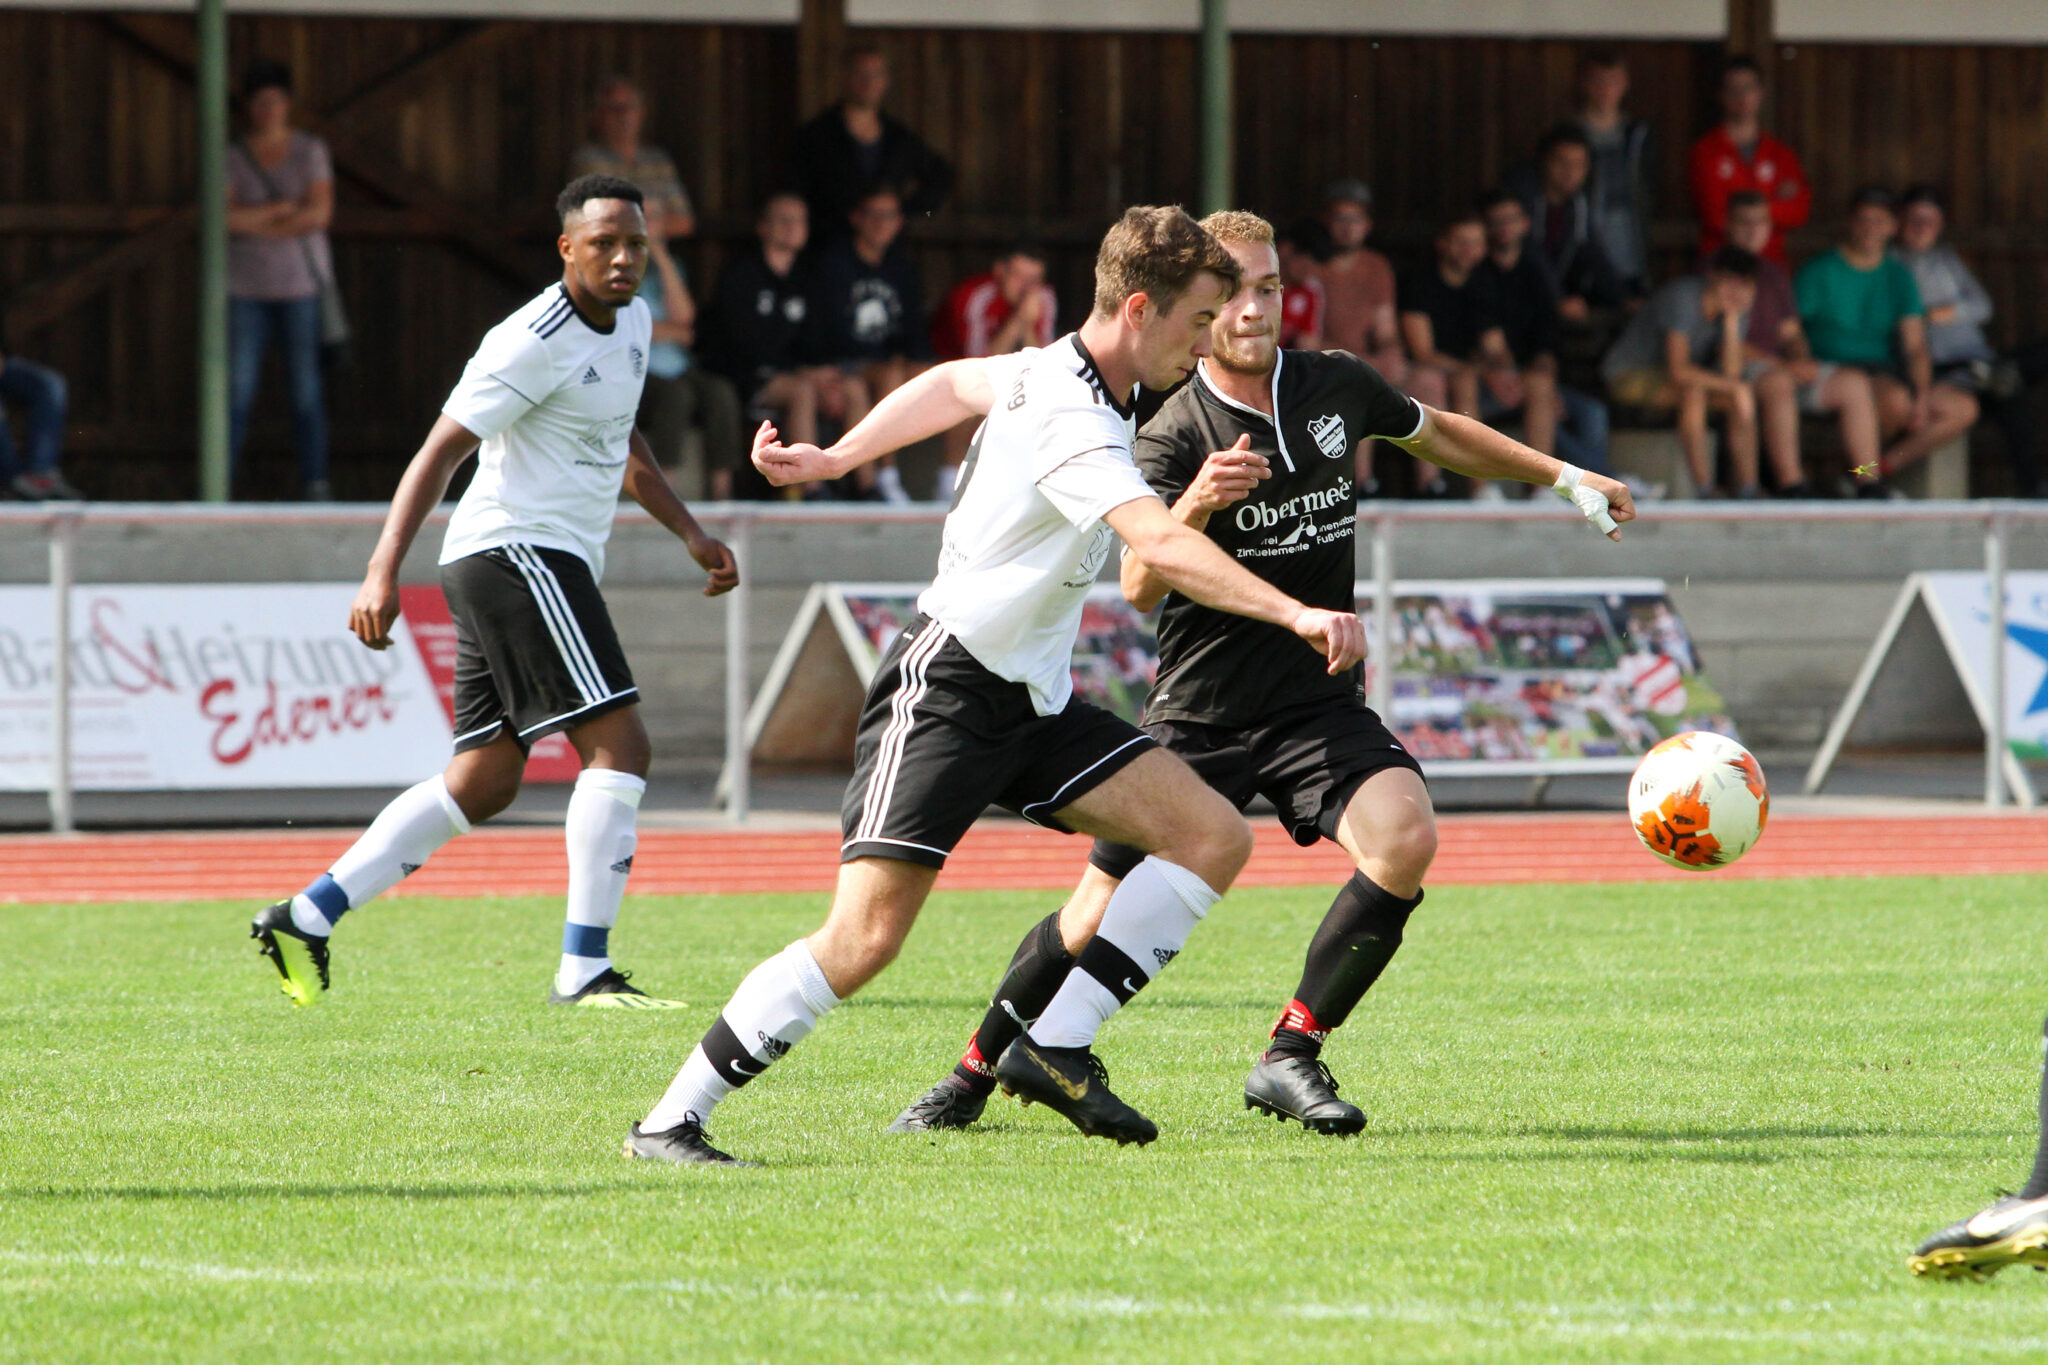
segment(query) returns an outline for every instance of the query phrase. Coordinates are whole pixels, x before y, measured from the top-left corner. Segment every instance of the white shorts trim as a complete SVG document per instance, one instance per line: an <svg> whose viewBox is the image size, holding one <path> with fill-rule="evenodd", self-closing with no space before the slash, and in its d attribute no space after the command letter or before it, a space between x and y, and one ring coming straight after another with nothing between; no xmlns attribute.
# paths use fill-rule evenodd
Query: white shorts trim
<svg viewBox="0 0 2048 1365"><path fill-rule="evenodd" d="M556 725L621 698L637 695L637 685L600 698L574 710L554 716L518 732L519 738L524 738L550 726Z"/></svg>
<svg viewBox="0 0 2048 1365"><path fill-rule="evenodd" d="M540 609L550 635L585 701L593 704L609 699L606 683L565 595L553 573L530 547L514 544L505 547L508 558L521 572Z"/></svg>
<svg viewBox="0 0 2048 1365"><path fill-rule="evenodd" d="M899 663L900 686L891 700L891 718L878 747L876 764L863 795L862 817L854 832L852 842L875 841L883 824L901 766L908 735L915 723L914 710L928 689L926 674L930 662L951 635L937 620L929 620L924 634L910 646Z"/></svg>
<svg viewBox="0 0 2048 1365"><path fill-rule="evenodd" d="M1043 801L1028 804L1021 808L1019 813L1035 821L1033 810L1058 811L1067 791L1112 758L1135 745L1158 743L1140 732L1122 745L1118 746L1072 777L1050 797Z"/></svg>

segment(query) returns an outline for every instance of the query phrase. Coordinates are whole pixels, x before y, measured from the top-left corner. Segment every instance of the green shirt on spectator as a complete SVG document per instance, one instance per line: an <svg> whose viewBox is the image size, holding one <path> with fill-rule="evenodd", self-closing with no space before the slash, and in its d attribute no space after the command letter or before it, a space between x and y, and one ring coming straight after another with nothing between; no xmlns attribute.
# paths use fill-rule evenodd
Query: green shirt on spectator
<svg viewBox="0 0 2048 1365"><path fill-rule="evenodd" d="M1798 271L1795 287L1798 309L1815 358L1823 361L1885 370L1894 364L1897 326L1905 318L1925 315L1920 293L1909 268L1888 254L1874 269L1857 269L1838 248L1815 258Z"/></svg>

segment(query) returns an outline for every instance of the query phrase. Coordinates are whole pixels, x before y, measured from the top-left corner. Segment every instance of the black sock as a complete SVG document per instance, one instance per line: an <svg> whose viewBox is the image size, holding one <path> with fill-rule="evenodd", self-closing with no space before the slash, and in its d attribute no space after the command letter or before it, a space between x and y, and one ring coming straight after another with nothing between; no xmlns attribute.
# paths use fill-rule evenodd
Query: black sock
<svg viewBox="0 0 2048 1365"><path fill-rule="evenodd" d="M1388 965L1401 943L1407 919L1422 899L1422 892L1411 898L1396 897L1357 871L1337 894L1308 949L1303 975L1292 999L1276 1025L1266 1054L1270 1057L1298 1056L1316 1058L1330 1031L1341 1025Z"/></svg>
<svg viewBox="0 0 2048 1365"><path fill-rule="evenodd" d="M991 1091L995 1083L993 1067L1004 1051L1049 1004L1077 960L1066 949L1059 928L1060 912L1054 912L1027 932L995 994L990 1007L953 1075L982 1095Z"/></svg>
<svg viewBox="0 0 2048 1365"><path fill-rule="evenodd" d="M2048 1060L2044 1060L2044 1070L2038 1110L2041 1126L2033 1172L2021 1192L2024 1197L2031 1199L2048 1195ZM2044 1045L2048 1045L2048 1025L2044 1025Z"/></svg>

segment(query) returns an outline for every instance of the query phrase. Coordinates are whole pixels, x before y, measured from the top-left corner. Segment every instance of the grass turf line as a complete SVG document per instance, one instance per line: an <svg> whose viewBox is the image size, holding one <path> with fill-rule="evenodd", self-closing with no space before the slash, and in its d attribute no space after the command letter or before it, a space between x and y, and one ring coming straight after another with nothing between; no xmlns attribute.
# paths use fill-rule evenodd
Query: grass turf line
<svg viewBox="0 0 2048 1365"><path fill-rule="evenodd" d="M43 1360L522 1359L1189 1361L1371 1353L1408 1362L2037 1360L2048 1347L2048 1281L2014 1270L1988 1285L1918 1283L1903 1268L1910 1243L2023 1176L2031 1151L2043 980L2038 919L2048 878L1463 888L1433 891L1395 965L1327 1054L1373 1126L1357 1141L1318 1138L1243 1111L1239 1086L1325 905L1321 889L1246 890L1213 913L1182 958L1102 1038L1114 1084L1164 1130L1144 1151L1081 1139L1054 1116L997 1100L980 1132L903 1140L880 1130L951 1063L1019 933L1058 901L1057 893L942 893L896 967L715 1118L715 1138L766 1171L682 1171L619 1159L617 1147L747 967L814 925L821 896L650 898L629 902L614 942L640 984L694 1008L638 1013L545 1008L560 915L550 899L388 902L350 917L338 939L335 989L320 1010L293 1012L242 932L249 905L0 907L0 1357Z"/></svg>

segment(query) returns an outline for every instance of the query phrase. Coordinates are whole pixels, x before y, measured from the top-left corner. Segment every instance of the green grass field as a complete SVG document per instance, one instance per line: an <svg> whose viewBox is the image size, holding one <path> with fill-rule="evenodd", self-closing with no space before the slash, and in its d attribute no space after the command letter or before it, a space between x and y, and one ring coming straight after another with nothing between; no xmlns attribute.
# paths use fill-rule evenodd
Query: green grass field
<svg viewBox="0 0 2048 1365"><path fill-rule="evenodd" d="M1243 892L1215 912L1177 965L1103 1035L1114 1083L1164 1130L1147 1150L1081 1139L1055 1116L998 1101L981 1131L929 1139L887 1138L882 1127L951 1062L1019 933L1056 894L941 894L897 966L715 1119L714 1137L764 1171L681 1170L621 1160L617 1146L748 966L813 925L822 897L650 898L629 903L614 945L642 983L693 1004L681 1013L561 1011L541 1005L559 936L558 908L543 900L390 902L345 923L329 1003L294 1014L241 934L248 905L0 907L0 1359L46 1360L1239 1361L2039 1361L2048 1350L2048 1279L2020 1269L1985 1285L1917 1282L1902 1264L1914 1240L2023 1179L2033 1146L2048 878L1445 888L1417 914L1402 956L1328 1054L1374 1124L1356 1141L1318 1138L1244 1112L1238 1087L1325 903L1321 890Z"/></svg>

